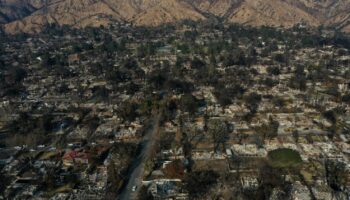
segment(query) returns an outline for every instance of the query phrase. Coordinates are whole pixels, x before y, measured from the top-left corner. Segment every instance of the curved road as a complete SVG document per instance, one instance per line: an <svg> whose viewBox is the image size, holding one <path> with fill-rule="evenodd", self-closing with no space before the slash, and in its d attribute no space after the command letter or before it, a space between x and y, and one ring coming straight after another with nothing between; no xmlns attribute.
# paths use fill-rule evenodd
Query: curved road
<svg viewBox="0 0 350 200"><path fill-rule="evenodd" d="M156 145L157 135L159 128L160 114L155 115L150 121L149 126L145 131L145 133L141 142L142 148L141 152L140 153L135 159L132 164L132 171L129 177L129 180L126 186L123 191L117 198L117 200L136 200L139 190L141 187L144 173L145 163L151 156L152 150L153 150L155 145ZM132 191L132 190L135 185L136 187L136 191Z"/></svg>

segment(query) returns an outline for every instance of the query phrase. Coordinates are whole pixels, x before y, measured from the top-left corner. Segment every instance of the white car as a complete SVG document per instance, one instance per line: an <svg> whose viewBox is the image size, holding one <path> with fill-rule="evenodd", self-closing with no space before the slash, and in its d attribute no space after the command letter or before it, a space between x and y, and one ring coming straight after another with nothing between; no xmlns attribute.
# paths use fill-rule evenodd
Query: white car
<svg viewBox="0 0 350 200"><path fill-rule="evenodd" d="M15 146L14 149L17 150L22 150L22 147L18 146Z"/></svg>
<svg viewBox="0 0 350 200"><path fill-rule="evenodd" d="M135 186L132 187L132 191L135 192L137 188L136 184Z"/></svg>

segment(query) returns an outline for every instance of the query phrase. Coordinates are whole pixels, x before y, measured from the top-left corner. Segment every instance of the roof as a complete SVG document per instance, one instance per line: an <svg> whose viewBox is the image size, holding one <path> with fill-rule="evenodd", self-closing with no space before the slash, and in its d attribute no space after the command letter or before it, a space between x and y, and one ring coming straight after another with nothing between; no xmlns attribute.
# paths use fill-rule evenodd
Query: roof
<svg viewBox="0 0 350 200"><path fill-rule="evenodd" d="M82 159L87 160L89 157L87 153L83 152L78 152L74 150L70 151L68 151L64 154L63 159L63 160L67 160Z"/></svg>

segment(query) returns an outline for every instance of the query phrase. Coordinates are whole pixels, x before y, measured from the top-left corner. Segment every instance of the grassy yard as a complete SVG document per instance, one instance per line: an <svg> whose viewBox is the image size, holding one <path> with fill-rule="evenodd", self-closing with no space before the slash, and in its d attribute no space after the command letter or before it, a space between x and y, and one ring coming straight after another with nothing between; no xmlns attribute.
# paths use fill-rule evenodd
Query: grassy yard
<svg viewBox="0 0 350 200"><path fill-rule="evenodd" d="M290 149L285 148L281 148L269 152L268 155L268 159L271 166L279 168L292 167L298 166L298 165L302 163L302 160L299 153L297 151Z"/></svg>

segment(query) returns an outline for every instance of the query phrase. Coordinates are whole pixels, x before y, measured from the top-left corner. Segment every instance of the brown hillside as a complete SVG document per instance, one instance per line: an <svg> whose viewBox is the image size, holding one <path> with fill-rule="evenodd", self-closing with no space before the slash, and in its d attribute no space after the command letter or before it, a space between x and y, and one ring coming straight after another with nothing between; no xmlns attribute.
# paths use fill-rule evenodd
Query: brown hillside
<svg viewBox="0 0 350 200"><path fill-rule="evenodd" d="M299 23L303 23L313 26L323 25L336 27L344 31L349 31L350 27L350 0L325 0L321 1L317 0L0 0L0 23L4 25L7 32L14 33L22 31L27 32L35 32L40 31L43 26L48 23L54 23L70 25L75 27L96 26L105 25L113 21L124 21L131 22L137 25L156 26L165 23L173 22L186 19L197 20L204 20L209 17L216 16L228 23L238 23L256 26L264 25L289 27Z"/></svg>

